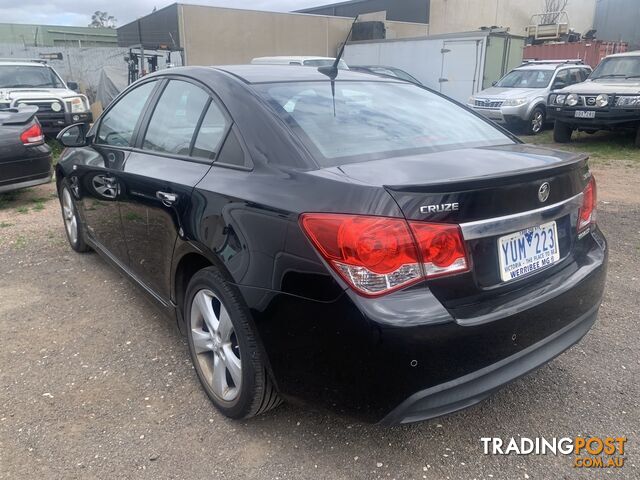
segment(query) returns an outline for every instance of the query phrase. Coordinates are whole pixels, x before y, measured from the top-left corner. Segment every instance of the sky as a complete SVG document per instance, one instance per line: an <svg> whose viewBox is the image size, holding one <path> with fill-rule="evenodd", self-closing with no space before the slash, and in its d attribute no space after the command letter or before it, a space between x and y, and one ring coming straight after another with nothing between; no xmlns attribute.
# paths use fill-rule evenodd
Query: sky
<svg viewBox="0 0 640 480"><path fill-rule="evenodd" d="M0 23L19 23L86 26L90 23L92 13L97 10L106 11L117 19L117 26L123 25L153 11L154 7L160 8L176 2L237 8L277 11L290 11L318 5L339 2L328 0L163 0L52 0L48 2L33 0L0 0Z"/></svg>

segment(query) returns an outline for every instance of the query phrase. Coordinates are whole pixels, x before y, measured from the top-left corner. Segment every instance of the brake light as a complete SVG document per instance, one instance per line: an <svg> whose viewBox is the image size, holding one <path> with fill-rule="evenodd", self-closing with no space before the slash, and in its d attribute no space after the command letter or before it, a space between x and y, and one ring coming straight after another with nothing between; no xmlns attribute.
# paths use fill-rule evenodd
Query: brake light
<svg viewBox="0 0 640 480"><path fill-rule="evenodd" d="M592 175L589 181L583 192L583 201L579 211L577 226L579 232L593 224L595 224L596 218L597 190L595 178Z"/></svg>
<svg viewBox="0 0 640 480"><path fill-rule="evenodd" d="M20 139L24 145L36 145L44 143L44 136L41 127L39 123L35 123L31 126L20 135Z"/></svg>
<svg viewBox="0 0 640 480"><path fill-rule="evenodd" d="M407 221L398 218L337 214L303 214L300 221L303 229L317 250L338 274L357 292L366 296L382 295L417 282L425 278L462 272L469 269L461 233L458 226Z"/></svg>

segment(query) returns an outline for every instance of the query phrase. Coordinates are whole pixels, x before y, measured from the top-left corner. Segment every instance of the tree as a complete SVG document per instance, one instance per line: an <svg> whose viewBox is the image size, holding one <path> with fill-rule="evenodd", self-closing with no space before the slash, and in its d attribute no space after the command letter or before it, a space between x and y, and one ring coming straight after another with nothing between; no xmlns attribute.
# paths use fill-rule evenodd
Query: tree
<svg viewBox="0 0 640 480"><path fill-rule="evenodd" d="M91 23L87 26L97 28L101 27L106 28L115 28L117 20L114 16L110 16L106 11L101 11L97 10L92 16Z"/></svg>

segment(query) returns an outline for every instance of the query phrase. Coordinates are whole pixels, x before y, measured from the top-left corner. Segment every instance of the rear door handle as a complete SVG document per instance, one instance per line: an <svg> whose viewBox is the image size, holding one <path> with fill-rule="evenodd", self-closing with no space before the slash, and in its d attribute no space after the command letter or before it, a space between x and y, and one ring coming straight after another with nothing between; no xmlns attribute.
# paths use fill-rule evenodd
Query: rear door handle
<svg viewBox="0 0 640 480"><path fill-rule="evenodd" d="M165 206L170 207L174 205L178 199L178 195L173 193L169 193L160 191L156 191L156 196Z"/></svg>

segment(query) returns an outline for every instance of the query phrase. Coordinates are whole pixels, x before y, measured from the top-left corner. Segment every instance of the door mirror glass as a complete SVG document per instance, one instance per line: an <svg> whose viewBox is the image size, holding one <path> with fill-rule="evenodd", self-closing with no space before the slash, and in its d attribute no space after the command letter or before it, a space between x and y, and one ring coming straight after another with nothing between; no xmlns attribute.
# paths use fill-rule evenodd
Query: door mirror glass
<svg viewBox="0 0 640 480"><path fill-rule="evenodd" d="M82 123L78 123L67 127L60 132L56 137L59 142L65 147L79 147L86 146L88 143L85 130L86 124Z"/></svg>
<svg viewBox="0 0 640 480"><path fill-rule="evenodd" d="M77 92L79 88L79 86L77 82L73 81L68 81L67 84L67 86L69 89Z"/></svg>

